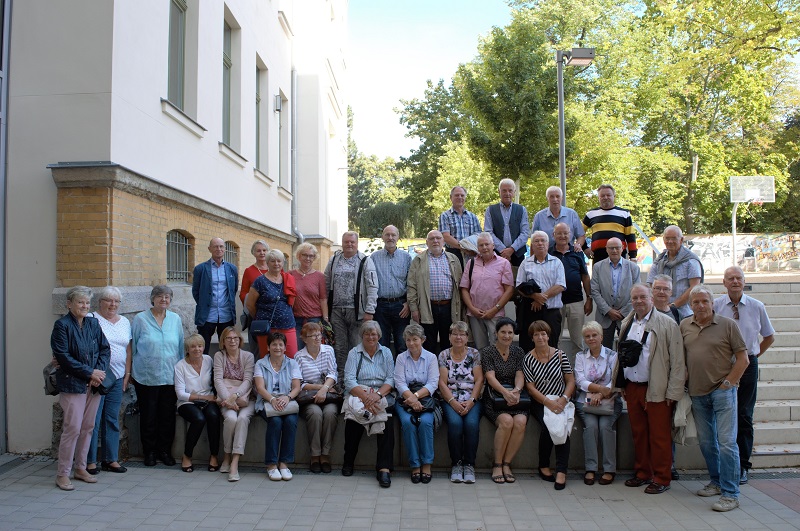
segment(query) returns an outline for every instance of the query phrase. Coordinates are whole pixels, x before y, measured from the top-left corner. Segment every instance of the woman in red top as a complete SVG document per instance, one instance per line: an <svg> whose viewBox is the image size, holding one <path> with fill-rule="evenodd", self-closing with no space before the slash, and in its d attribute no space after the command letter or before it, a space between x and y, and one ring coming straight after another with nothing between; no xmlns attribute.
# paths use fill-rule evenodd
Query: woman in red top
<svg viewBox="0 0 800 531"><path fill-rule="evenodd" d="M308 322L319 322L323 320L328 321L327 293L324 274L314 269L313 265L318 256L318 252L315 246L307 242L299 245L295 255L298 261L298 269L290 271L293 278L294 278L297 296L293 308L296 325L296 333L298 349L304 348L305 344L301 338L301 331L304 324Z"/></svg>
<svg viewBox="0 0 800 531"><path fill-rule="evenodd" d="M267 254L270 250L270 246L263 240L258 239L251 245L251 253L255 259L255 263L244 270L241 284L241 288L239 296L245 313L249 315L246 299L253 282L260 276L266 273L268 269L267 260ZM248 327L248 341L247 350L251 351L256 359L260 359L258 343Z"/></svg>

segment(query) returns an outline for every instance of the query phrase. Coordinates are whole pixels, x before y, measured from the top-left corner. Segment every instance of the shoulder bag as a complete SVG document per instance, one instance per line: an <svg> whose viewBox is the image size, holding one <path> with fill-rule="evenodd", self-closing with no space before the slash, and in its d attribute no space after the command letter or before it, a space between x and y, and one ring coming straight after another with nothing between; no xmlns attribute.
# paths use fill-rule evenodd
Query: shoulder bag
<svg viewBox="0 0 800 531"><path fill-rule="evenodd" d="M579 398L584 413L602 416L609 416L614 414L614 407L616 398L616 394L615 394L608 398L602 398L600 405L596 406L589 404L587 400L587 392L581 391ZM605 379L610 369L610 364L607 359L606 368L600 380ZM598 383L597 380L591 383Z"/></svg>
<svg viewBox="0 0 800 531"><path fill-rule="evenodd" d="M51 396L55 396L59 394L56 379L56 373L58 369L58 365L54 357L43 369L44 387L45 394Z"/></svg>
<svg viewBox="0 0 800 531"><path fill-rule="evenodd" d="M509 405L502 394L498 392L487 383L487 388L495 410L497 411L518 410L528 410L531 406L531 398L527 391L523 388L520 392L520 399L518 403L512 406ZM514 386L510 384L502 384L505 389L512 390Z"/></svg>

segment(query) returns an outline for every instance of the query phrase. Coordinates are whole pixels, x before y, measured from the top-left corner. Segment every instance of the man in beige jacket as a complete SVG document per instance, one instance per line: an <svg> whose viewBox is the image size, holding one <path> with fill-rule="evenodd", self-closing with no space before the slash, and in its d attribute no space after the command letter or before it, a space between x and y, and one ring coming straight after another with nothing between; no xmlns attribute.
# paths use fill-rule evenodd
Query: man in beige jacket
<svg viewBox="0 0 800 531"><path fill-rule="evenodd" d="M444 238L440 231L434 230L428 233L426 240L427 250L414 257L410 265L407 282L407 297L412 319L423 326L426 336L423 348L435 354L450 347L449 330L451 324L461 319L461 301L459 286L462 273L462 268L457 256L444 251Z"/></svg>

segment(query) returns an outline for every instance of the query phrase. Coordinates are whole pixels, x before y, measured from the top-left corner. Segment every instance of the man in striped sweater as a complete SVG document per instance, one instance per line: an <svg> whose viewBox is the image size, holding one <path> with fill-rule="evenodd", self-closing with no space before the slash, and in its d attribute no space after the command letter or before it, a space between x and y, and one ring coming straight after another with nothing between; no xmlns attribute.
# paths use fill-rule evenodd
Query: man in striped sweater
<svg viewBox="0 0 800 531"><path fill-rule="evenodd" d="M587 232L591 229L591 249L584 243L584 252L596 263L608 257L606 250L606 244L609 238L619 238L623 244L623 257L635 261L637 254L636 236L630 212L626 209L615 206L615 189L609 184L601 184L597 190L600 206L587 212L583 220L583 226Z"/></svg>

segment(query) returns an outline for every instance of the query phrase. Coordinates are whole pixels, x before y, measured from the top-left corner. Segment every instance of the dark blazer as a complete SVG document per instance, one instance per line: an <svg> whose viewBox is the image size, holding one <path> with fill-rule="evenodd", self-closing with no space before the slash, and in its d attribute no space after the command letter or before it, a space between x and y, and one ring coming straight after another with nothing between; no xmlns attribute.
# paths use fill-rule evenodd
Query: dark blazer
<svg viewBox="0 0 800 531"><path fill-rule="evenodd" d="M57 389L61 393L86 394L87 386L95 369L107 371L110 359L110 347L97 318L86 316L81 327L71 312L56 321L51 336L51 349L60 366L56 374Z"/></svg>
<svg viewBox="0 0 800 531"><path fill-rule="evenodd" d="M213 259L209 260L198 265L194 268L193 273L192 295L196 303L195 316L195 325L199 327L205 324L209 314L212 297L212 273L211 266ZM232 317L235 321L236 315L236 298L238 291L238 270L233 264L223 261L223 266L226 272L226 276L228 293L228 301Z"/></svg>

